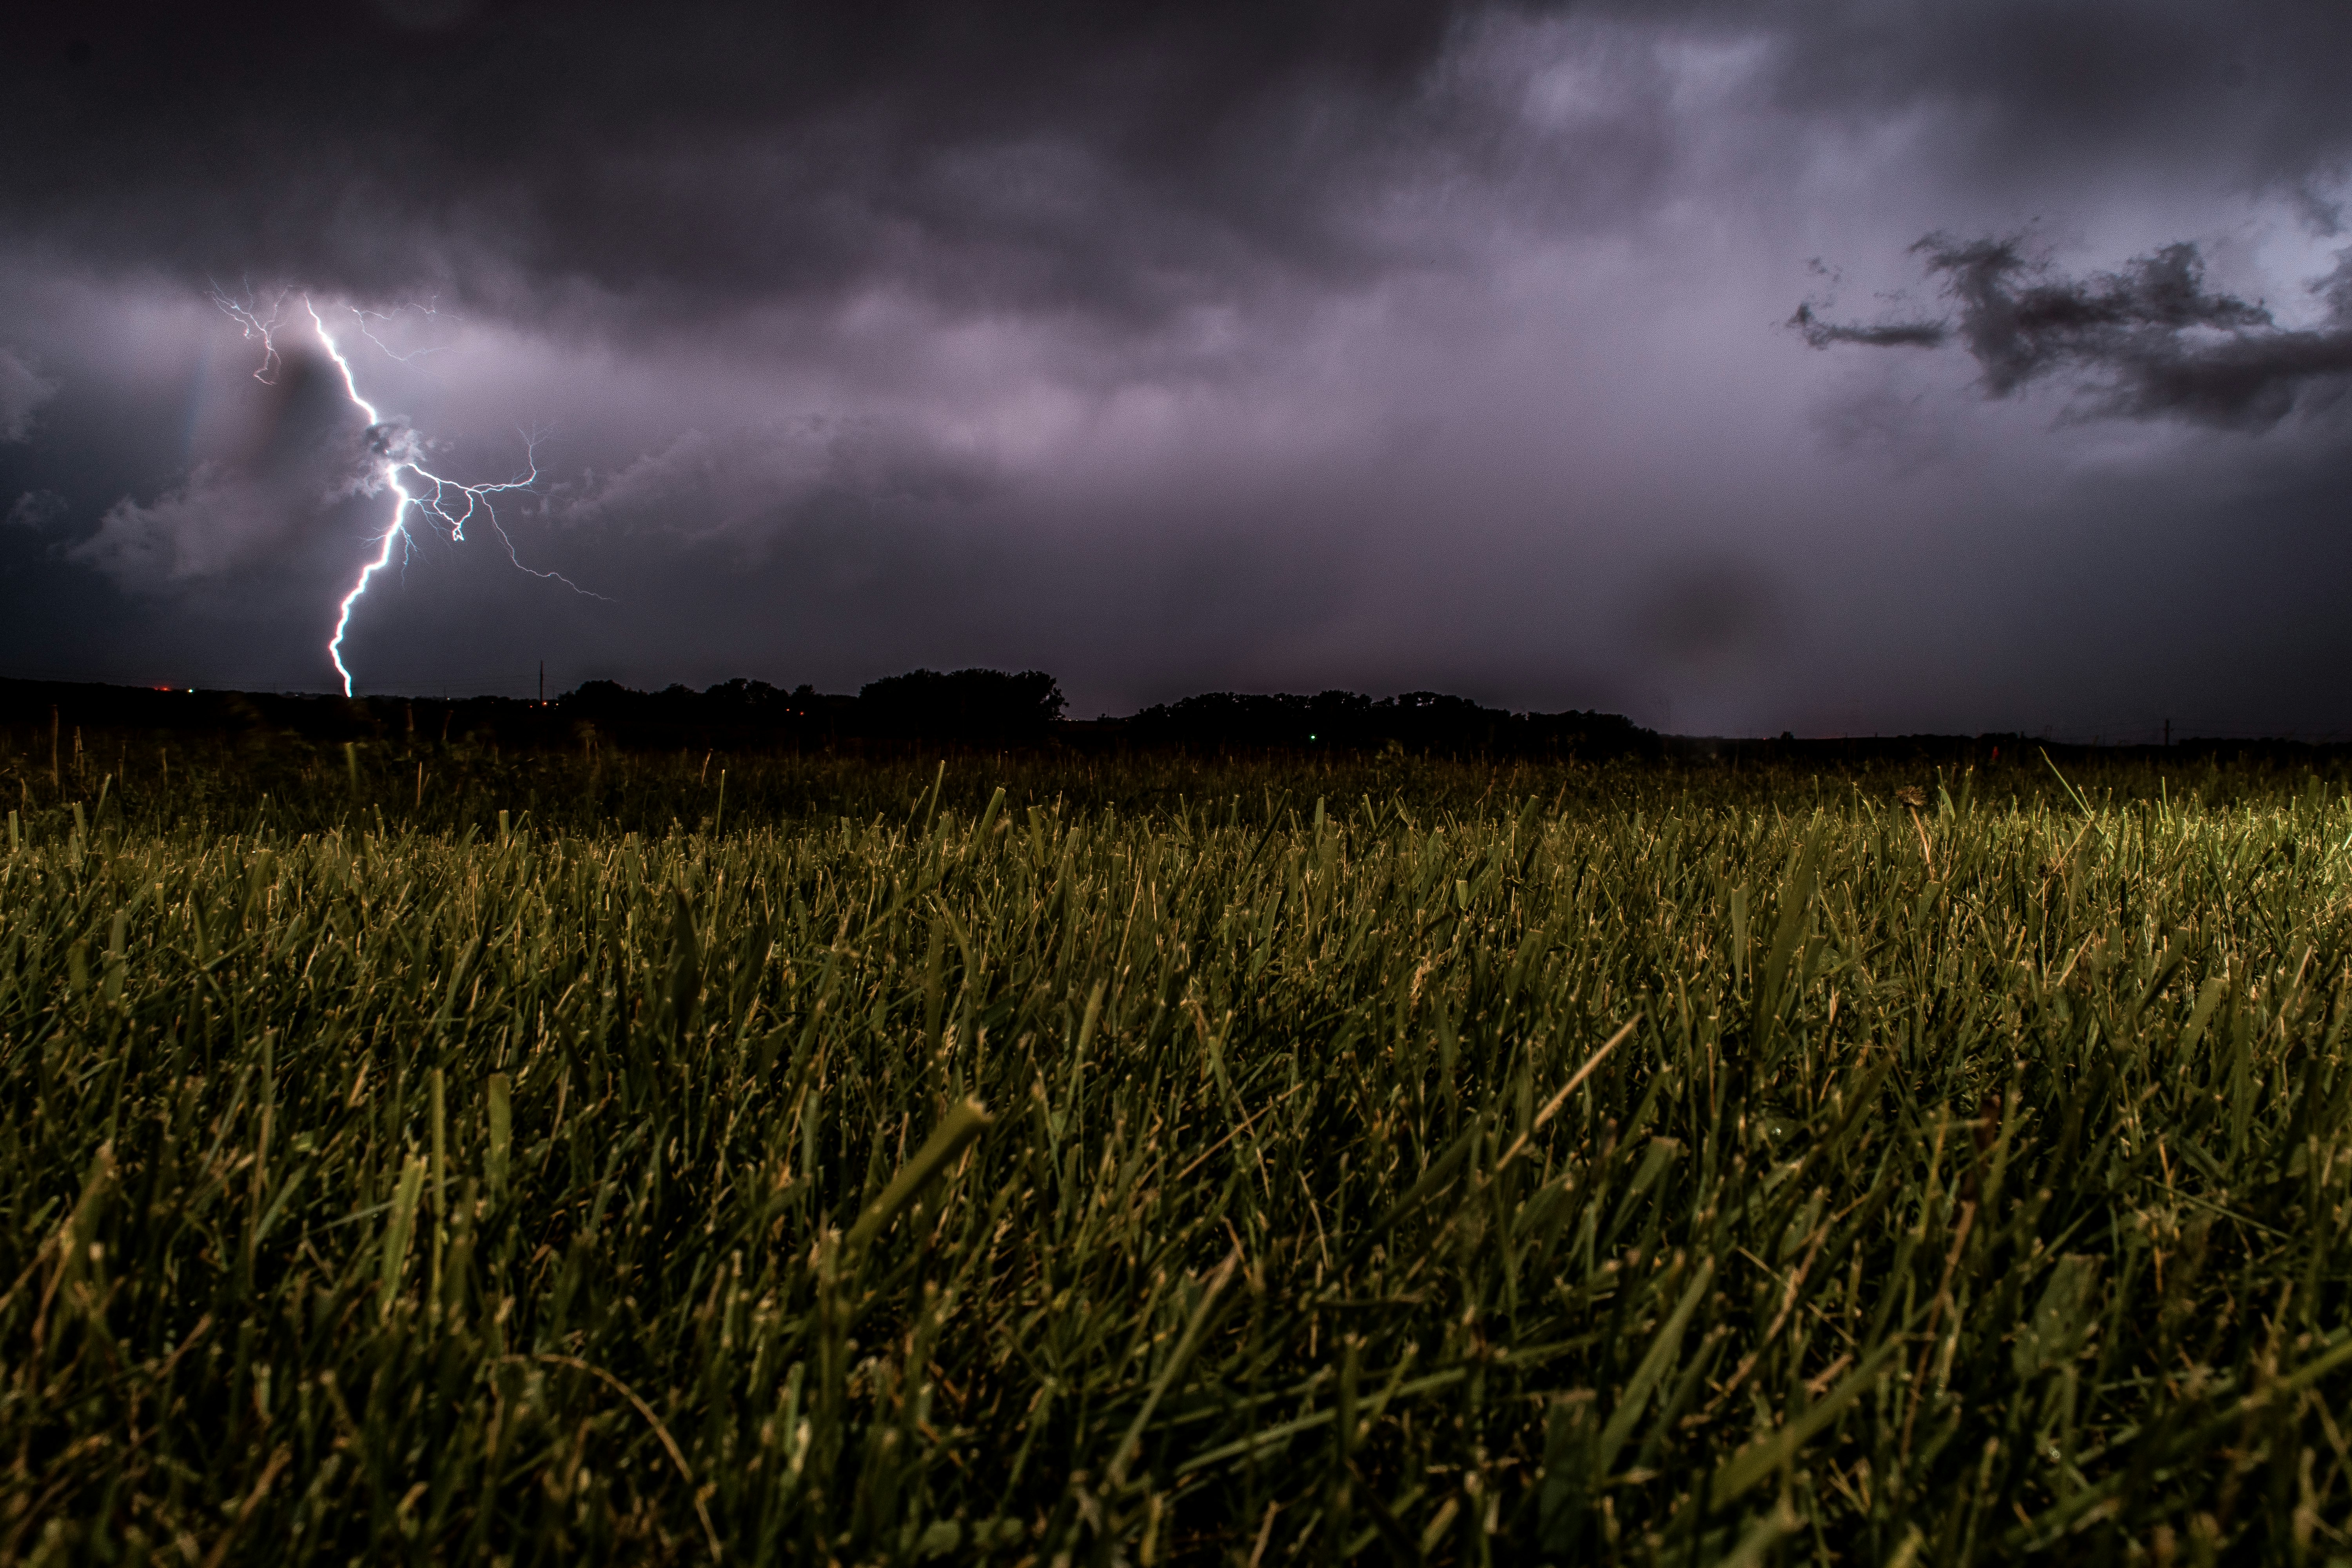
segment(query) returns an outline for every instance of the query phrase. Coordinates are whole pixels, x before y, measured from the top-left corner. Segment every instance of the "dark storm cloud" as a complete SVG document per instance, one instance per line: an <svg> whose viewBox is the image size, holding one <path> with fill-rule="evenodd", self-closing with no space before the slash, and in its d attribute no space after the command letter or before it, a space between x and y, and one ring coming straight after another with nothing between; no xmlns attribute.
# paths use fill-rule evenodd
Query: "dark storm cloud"
<svg viewBox="0 0 2352 1568"><path fill-rule="evenodd" d="M378 293L438 283L479 299L486 262L506 262L541 289L564 280L644 304L708 311L736 300L827 293L893 279L938 297L1151 312L1190 297L1249 257L1318 270L1351 266L1347 167L1396 148L1413 124L1397 116L1449 36L1454 7L1414 0L1175 0L1166 4L972 5L919 0L857 5L252 5L224 15L180 5L54 11L23 23L0 70L0 122L12 154L0 197L13 224L69 251L113 262Z"/></svg>
<svg viewBox="0 0 2352 1568"><path fill-rule="evenodd" d="M1635 36L1762 44L1774 100L1822 125L1938 115L1926 154L1951 176L2000 182L2053 165L2222 165L2230 177L2296 188L2315 222L2327 216L2313 181L2352 151L2338 85L2352 74L2352 10L2279 0L2221 8L2189 0L1966 5L1886 0L1551 5L1528 0L1139 0L1122 5L886 0L858 6L376 0L370 4L54 8L19 24L0 61L0 132L11 152L0 212L31 243L110 267L315 287L380 299L432 290L499 314L610 328L635 312L721 320L739 308L899 289L968 314L1013 307L1150 322L1269 278L1354 287L1464 237L1443 223L1395 224L1400 188L1500 182L1519 216L1620 220L1642 209L1672 174L1672 137L1634 104L1609 104L1580 137L1529 135L1509 68L1461 71L1463 41L1562 15ZM1611 79L1637 80L1647 68L1638 47L1607 62Z"/></svg>
<svg viewBox="0 0 2352 1568"><path fill-rule="evenodd" d="M2064 372L2080 374L2093 384L2095 411L2128 417L2176 416L2221 426L2255 428L2277 423L2306 395L2331 395L2352 372L2352 271L2342 271L2326 292L2327 321L2309 331L2281 328L2265 306L2209 289L2197 245L2172 243L2115 271L2074 278L2055 274L2018 238L1958 239L1931 235L1914 247L1958 310L1958 319L1858 325L1827 321L1810 304L1801 305L1790 323L1814 349L1841 345L1933 348L1956 341L1977 361L1987 395L2001 398L2037 380Z"/></svg>
<svg viewBox="0 0 2352 1568"><path fill-rule="evenodd" d="M1838 344L1857 344L1864 346L1935 348L1942 346L1951 335L1949 327L1939 321L1918 321L1864 324L1836 322L1822 319L1811 303L1801 304L1790 323L1812 348L1824 348Z"/></svg>
<svg viewBox="0 0 2352 1568"><path fill-rule="evenodd" d="M2251 182L2299 185L2352 150L2352 121L2341 112L2342 85L2352 73L2352 9L2318 0L2245 0L2221 6L2200 0L1790 0L1726 4L1700 0L1684 14L1720 26L1757 28L1773 40L1777 92L1791 107L1858 124L1929 106L1954 117L1951 153L1977 180L2014 184L2026 172L2065 167L2113 171L2117 164L2230 172Z"/></svg>

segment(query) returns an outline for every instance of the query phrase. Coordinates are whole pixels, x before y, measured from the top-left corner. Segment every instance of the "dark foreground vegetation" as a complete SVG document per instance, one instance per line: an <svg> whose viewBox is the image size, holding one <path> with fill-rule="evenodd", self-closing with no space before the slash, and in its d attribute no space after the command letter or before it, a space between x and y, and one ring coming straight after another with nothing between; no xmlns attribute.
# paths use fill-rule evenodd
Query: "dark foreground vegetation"
<svg viewBox="0 0 2352 1568"><path fill-rule="evenodd" d="M426 732L320 742L93 730L53 759L46 724L0 731L9 839L0 852L0 1562L2323 1562L2352 1552L2352 1351L2343 1222L2352 1175L2352 1070L2341 1041L2352 962L2352 816L2341 772L2208 760L1961 765L1439 761L1410 753L891 758L506 747Z"/></svg>

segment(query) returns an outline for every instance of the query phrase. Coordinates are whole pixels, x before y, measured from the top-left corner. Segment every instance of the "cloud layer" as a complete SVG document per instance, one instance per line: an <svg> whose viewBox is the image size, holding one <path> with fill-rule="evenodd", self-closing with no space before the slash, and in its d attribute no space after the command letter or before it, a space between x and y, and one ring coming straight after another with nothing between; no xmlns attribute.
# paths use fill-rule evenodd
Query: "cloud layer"
<svg viewBox="0 0 2352 1568"><path fill-rule="evenodd" d="M1459 689L1488 702L1623 709L1686 730L2292 725L2350 728L2331 617L2280 616L2336 548L2352 319L2335 253L2352 127L2338 109L2352 22L2304 5L1802 4L1225 4L654 7L379 0L249 10L237 29L177 6L43 14L0 60L0 667L48 674L322 685L324 621L385 523L366 480L366 431L315 341L293 331L274 383L211 292L315 300L369 397L459 478L505 478L530 438L543 479L501 513L522 566L562 572L606 601L520 575L496 540L421 542L362 606L350 643L363 685L515 684L545 656L557 679L858 681L922 663L1052 668L1080 706L1126 708L1213 685ZM1814 258L1838 275L1785 331ZM2168 629L2191 572L2203 593L2189 632ZM1942 352L1807 354L1808 342Z"/></svg>

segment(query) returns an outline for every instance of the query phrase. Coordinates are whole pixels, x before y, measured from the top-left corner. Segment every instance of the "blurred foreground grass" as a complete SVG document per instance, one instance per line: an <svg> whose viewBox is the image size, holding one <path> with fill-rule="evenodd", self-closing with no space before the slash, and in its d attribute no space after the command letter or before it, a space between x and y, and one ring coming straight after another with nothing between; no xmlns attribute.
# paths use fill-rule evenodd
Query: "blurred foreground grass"
<svg viewBox="0 0 2352 1568"><path fill-rule="evenodd" d="M0 758L17 795L0 885L0 1561L2322 1561L2352 1553L2352 1337L2342 1224L2352 1167L2352 1071L2340 1041L2352 963L2352 807L2326 779L2214 768L1837 778L1751 769L971 760L931 764L480 754L131 757L131 742L79 778L34 752Z"/></svg>

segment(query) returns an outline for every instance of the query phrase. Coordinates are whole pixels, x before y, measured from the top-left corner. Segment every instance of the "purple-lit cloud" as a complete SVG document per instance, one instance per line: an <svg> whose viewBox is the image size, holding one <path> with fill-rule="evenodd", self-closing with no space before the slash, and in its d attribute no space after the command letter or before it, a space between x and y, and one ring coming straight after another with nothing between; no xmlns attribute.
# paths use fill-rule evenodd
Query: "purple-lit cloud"
<svg viewBox="0 0 2352 1568"><path fill-rule="evenodd" d="M362 367L368 396L434 437L436 471L503 477L530 428L540 478L501 514L523 562L613 594L606 605L516 577L505 556L424 542L352 623L353 669L385 689L589 679L857 682L920 663L1052 668L1086 712L1215 686L1444 689L1528 707L1614 706L1675 728L1752 730L2337 721L2333 615L2296 610L2338 567L2344 439L2335 412L2334 217L2352 133L2336 106L2352 27L2291 6L2109 5L1225 4L965 10L923 0L830 10L383 5L267 8L234 35L166 7L40 23L0 65L0 115L22 156L0 179L0 342L44 390L18 416L1 377L0 497L37 497L0 536L0 669L297 686L331 682L321 621L384 536L349 413L316 346L264 388L208 288L288 286L388 314ZM1949 352L1811 354L1783 325L1817 256L1851 272L1801 323L1817 341ZM2039 236L2031 249L1967 240L1908 256L1925 233Z"/></svg>

